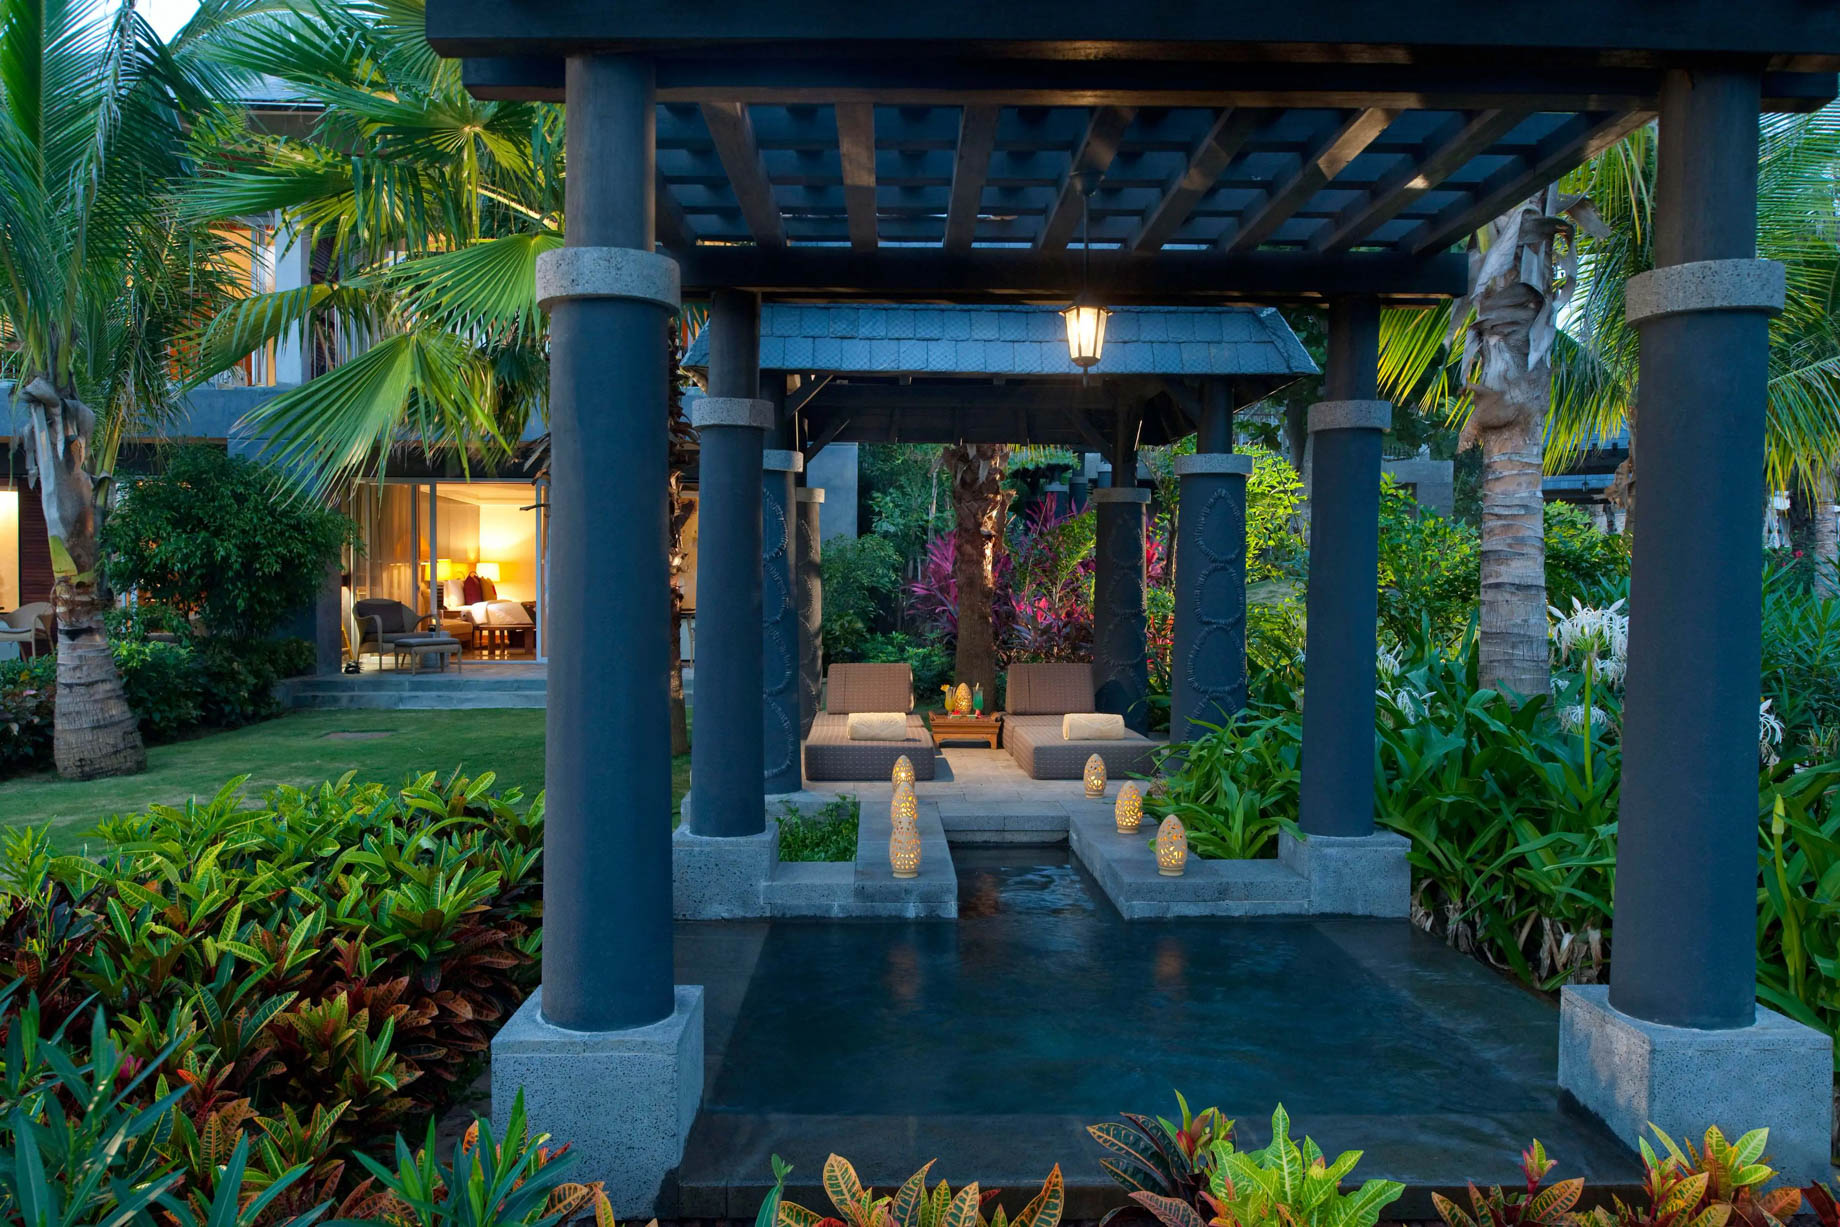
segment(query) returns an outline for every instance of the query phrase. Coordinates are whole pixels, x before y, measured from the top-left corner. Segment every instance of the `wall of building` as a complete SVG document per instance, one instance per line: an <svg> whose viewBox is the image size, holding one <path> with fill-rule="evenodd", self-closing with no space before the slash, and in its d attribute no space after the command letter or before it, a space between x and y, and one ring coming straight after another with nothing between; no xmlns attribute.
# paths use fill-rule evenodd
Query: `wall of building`
<svg viewBox="0 0 1840 1227"><path fill-rule="evenodd" d="M511 504L491 503L478 506L478 559L498 564L500 573L496 586L500 599L515 601L534 601L537 597L537 550L535 513Z"/></svg>
<svg viewBox="0 0 1840 1227"><path fill-rule="evenodd" d="M859 496L858 443L832 443L821 450L806 466L805 485L827 491L820 512L820 540L839 536L856 537L860 533L858 506Z"/></svg>

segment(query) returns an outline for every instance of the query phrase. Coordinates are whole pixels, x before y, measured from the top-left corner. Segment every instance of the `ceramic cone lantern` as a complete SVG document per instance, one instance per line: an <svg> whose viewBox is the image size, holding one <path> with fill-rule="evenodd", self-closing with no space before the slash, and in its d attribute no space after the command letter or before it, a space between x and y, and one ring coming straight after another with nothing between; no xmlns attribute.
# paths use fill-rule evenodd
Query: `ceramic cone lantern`
<svg viewBox="0 0 1840 1227"><path fill-rule="evenodd" d="M1155 853L1159 871L1162 876L1181 876L1184 871L1188 852L1186 831L1180 820L1171 814L1163 820L1158 830L1155 841Z"/></svg>
<svg viewBox="0 0 1840 1227"><path fill-rule="evenodd" d="M916 878L921 857L921 845L916 821L911 817L897 815L894 820L889 846L889 858L893 876L898 879Z"/></svg>
<svg viewBox="0 0 1840 1227"><path fill-rule="evenodd" d="M898 788L904 784L912 788L916 779L914 767L907 755L901 755L895 762L892 773L892 782Z"/></svg>
<svg viewBox="0 0 1840 1227"><path fill-rule="evenodd" d="M917 823L917 797L911 784L902 783L896 785L891 802L890 819L898 824L904 819L911 823Z"/></svg>
<svg viewBox="0 0 1840 1227"><path fill-rule="evenodd" d="M1121 787L1115 803L1115 821L1117 831L1122 834L1134 834L1140 829L1143 813L1143 797L1136 782L1126 782Z"/></svg>
<svg viewBox="0 0 1840 1227"><path fill-rule="evenodd" d="M1089 757L1084 769L1085 795L1090 798L1101 797L1104 793L1107 779L1105 763L1097 753Z"/></svg>
<svg viewBox="0 0 1840 1227"><path fill-rule="evenodd" d="M961 682L957 687L954 703L955 711L961 715L969 714L972 710L972 697L970 687L966 684Z"/></svg>

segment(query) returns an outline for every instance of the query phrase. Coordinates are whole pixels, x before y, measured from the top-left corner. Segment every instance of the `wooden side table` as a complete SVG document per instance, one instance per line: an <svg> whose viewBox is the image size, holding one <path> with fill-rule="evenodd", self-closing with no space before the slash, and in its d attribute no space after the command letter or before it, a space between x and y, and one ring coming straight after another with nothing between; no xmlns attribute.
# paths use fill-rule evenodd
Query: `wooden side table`
<svg viewBox="0 0 1840 1227"><path fill-rule="evenodd" d="M937 748L948 740L983 740L992 751L998 748L1002 713L988 713L983 715L955 716L936 711L928 716L929 729Z"/></svg>

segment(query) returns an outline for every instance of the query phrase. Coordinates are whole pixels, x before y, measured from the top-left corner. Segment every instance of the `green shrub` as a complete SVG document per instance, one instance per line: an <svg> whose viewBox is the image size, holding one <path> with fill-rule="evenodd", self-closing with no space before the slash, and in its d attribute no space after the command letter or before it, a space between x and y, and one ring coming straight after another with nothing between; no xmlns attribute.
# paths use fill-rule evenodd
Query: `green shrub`
<svg viewBox="0 0 1840 1227"><path fill-rule="evenodd" d="M9 835L0 867L0 980L18 979L41 1002L47 1031L94 1003L111 1015L110 1041L155 1073L150 1092L186 1086L185 1121L165 1142L175 1163L201 1179L221 1165L238 1136L262 1143L259 1154L326 1153L342 1162L352 1149L388 1140L402 1123L439 1113L480 1067L493 1032L535 985L538 972L542 803L494 793L490 774L474 778L421 776L395 788L343 779L309 791L282 787L253 803L239 796L240 778L208 799L110 819L100 829L114 851L99 862L51 855L45 835L25 829ZM311 1185L329 1197L346 1178L315 1166Z"/></svg>
<svg viewBox="0 0 1840 1227"><path fill-rule="evenodd" d="M947 644L899 632L870 636L863 644L861 659L873 663L907 663L913 671L916 697L923 703L938 692L940 687L953 679L955 659L952 647Z"/></svg>
<svg viewBox="0 0 1840 1227"><path fill-rule="evenodd" d="M824 544L821 559L823 590L823 635L825 655L832 661L859 661L873 630L881 624L900 585L901 558L893 545L881 537L872 535L854 539L834 538Z"/></svg>
<svg viewBox="0 0 1840 1227"><path fill-rule="evenodd" d="M52 762L55 671L55 656L42 655L32 658L0 661L0 777L42 769Z"/></svg>
<svg viewBox="0 0 1840 1227"><path fill-rule="evenodd" d="M1480 546L1476 530L1421 508L1414 498L1387 478L1383 484L1380 513L1380 571L1379 616L1382 627L1397 641L1410 638L1427 618L1439 637L1452 638L1462 630L1480 597Z"/></svg>
<svg viewBox="0 0 1840 1227"><path fill-rule="evenodd" d="M859 830L859 810L856 802L849 798L839 797L819 810L809 813L788 805L779 818L779 860L783 862L842 862L855 860Z"/></svg>
<svg viewBox="0 0 1840 1227"><path fill-rule="evenodd" d="M1604 584L1627 580L1630 560L1627 545L1622 535L1598 532L1587 513L1567 502L1546 502L1544 509L1544 530L1546 553L1545 572L1548 604L1569 609L1574 598L1586 604L1596 603L1592 594Z"/></svg>
<svg viewBox="0 0 1840 1227"><path fill-rule="evenodd" d="M134 592L184 613L198 613L209 631L243 640L266 635L314 600L343 547L355 540L355 526L345 517L287 488L272 470L209 446L189 446L172 451L161 474L125 481L122 498L104 523L102 540L108 580L117 591Z"/></svg>
<svg viewBox="0 0 1840 1227"><path fill-rule="evenodd" d="M198 654L188 645L128 637L113 639L111 645L116 664L121 673L128 704L139 719L142 733L150 742L171 740L202 722L206 681Z"/></svg>
<svg viewBox="0 0 1840 1227"><path fill-rule="evenodd" d="M274 692L280 681L313 671L316 653L312 643L299 638L238 640L206 635L194 643L202 681L202 705L205 722L216 726L233 727L272 717L282 711Z"/></svg>

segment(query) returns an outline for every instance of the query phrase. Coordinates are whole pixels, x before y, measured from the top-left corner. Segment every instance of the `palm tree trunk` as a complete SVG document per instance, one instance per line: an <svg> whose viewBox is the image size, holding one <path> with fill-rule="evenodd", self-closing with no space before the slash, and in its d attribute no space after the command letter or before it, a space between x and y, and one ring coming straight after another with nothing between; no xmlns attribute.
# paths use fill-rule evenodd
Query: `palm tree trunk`
<svg viewBox="0 0 1840 1227"><path fill-rule="evenodd" d="M1840 563L1840 525L1836 521L1834 506L1836 499L1836 474L1833 469L1824 467L1818 472L1814 494L1812 554L1815 571L1814 582L1815 592L1824 597L1840 596L1840 576L1835 569Z"/></svg>
<svg viewBox="0 0 1840 1227"><path fill-rule="evenodd" d="M1546 603L1542 478L1543 413L1519 415L1505 428L1480 432L1483 455L1480 578L1481 603L1479 652L1482 684L1494 688L1507 688L1523 695L1546 694L1551 683Z"/></svg>
<svg viewBox="0 0 1840 1227"><path fill-rule="evenodd" d="M945 462L951 474L955 518L954 573L957 601L956 680L982 686L986 695L995 697L996 653L992 607L992 592L997 561L1003 549L1008 497L1002 486L1008 455L1007 445L958 444L945 448Z"/></svg>
<svg viewBox="0 0 1840 1227"><path fill-rule="evenodd" d="M98 588L98 530L94 479L87 467L96 418L86 405L41 376L30 381L19 398L29 413L25 430L29 476L37 482L47 525L53 569L58 660L54 716L54 757L58 772L69 779L88 779L139 772L146 767L145 748L110 650Z"/></svg>

